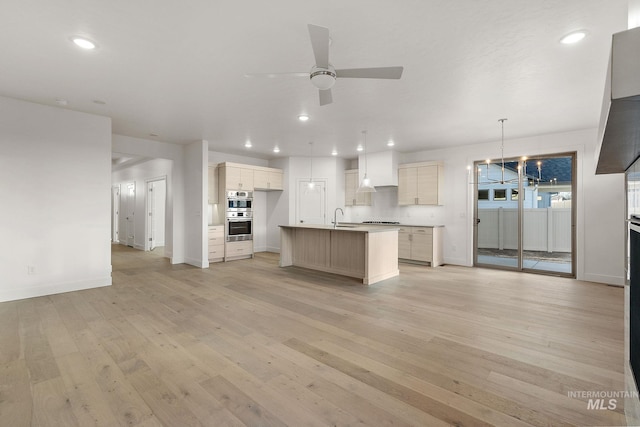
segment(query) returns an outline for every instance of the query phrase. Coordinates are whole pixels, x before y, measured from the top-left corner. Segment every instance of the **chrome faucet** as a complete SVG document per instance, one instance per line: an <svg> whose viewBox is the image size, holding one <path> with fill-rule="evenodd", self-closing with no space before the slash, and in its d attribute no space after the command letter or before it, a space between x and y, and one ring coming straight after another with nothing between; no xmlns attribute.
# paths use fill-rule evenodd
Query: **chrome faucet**
<svg viewBox="0 0 640 427"><path fill-rule="evenodd" d="M343 212L342 208L336 208L334 212L334 222L333 220L334 227L335 229L338 225L337 218L337 211L339 210L342 214L342 216L344 216L344 212Z"/></svg>

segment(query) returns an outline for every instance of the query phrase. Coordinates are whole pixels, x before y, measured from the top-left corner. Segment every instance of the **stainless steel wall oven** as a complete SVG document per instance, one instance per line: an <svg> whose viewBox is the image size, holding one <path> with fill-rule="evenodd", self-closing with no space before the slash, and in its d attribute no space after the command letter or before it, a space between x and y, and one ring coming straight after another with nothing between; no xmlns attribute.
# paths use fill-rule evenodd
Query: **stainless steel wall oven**
<svg viewBox="0 0 640 427"><path fill-rule="evenodd" d="M227 191L226 222L226 241L240 241L253 239L253 223L252 205L253 203L252 192L244 191Z"/></svg>

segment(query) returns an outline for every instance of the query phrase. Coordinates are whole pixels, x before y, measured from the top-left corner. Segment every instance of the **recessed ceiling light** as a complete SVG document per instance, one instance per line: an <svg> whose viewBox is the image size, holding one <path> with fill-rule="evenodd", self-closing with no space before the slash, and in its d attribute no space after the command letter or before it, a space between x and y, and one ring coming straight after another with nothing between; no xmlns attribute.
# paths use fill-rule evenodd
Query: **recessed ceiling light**
<svg viewBox="0 0 640 427"><path fill-rule="evenodd" d="M363 147L362 145L358 145L357 147L357 151L363 151Z"/></svg>
<svg viewBox="0 0 640 427"><path fill-rule="evenodd" d="M305 122L309 120L309 116L305 114L302 114L298 116L298 120L302 122Z"/></svg>
<svg viewBox="0 0 640 427"><path fill-rule="evenodd" d="M332 156L337 156L338 153L336 149L333 149L331 153Z"/></svg>
<svg viewBox="0 0 640 427"><path fill-rule="evenodd" d="M82 48L87 50L91 50L96 48L96 44L92 41L86 38L78 36L73 36L72 38L71 36L71 41L78 46Z"/></svg>
<svg viewBox="0 0 640 427"><path fill-rule="evenodd" d="M68 105L68 101L66 99L60 98L56 98L55 101L57 105L62 106L66 106Z"/></svg>
<svg viewBox="0 0 640 427"><path fill-rule="evenodd" d="M387 144L387 146L391 147L395 145L394 141L393 140L389 140Z"/></svg>
<svg viewBox="0 0 640 427"><path fill-rule="evenodd" d="M252 146L252 145L251 141L247 140L244 145L247 148L251 148Z"/></svg>
<svg viewBox="0 0 640 427"><path fill-rule="evenodd" d="M561 38L560 42L563 44L572 44L576 43L580 41L586 37L587 33L585 30L579 30L568 34Z"/></svg>
<svg viewBox="0 0 640 427"><path fill-rule="evenodd" d="M279 147L275 146L277 147L274 147L273 152L275 153L279 153L280 151Z"/></svg>

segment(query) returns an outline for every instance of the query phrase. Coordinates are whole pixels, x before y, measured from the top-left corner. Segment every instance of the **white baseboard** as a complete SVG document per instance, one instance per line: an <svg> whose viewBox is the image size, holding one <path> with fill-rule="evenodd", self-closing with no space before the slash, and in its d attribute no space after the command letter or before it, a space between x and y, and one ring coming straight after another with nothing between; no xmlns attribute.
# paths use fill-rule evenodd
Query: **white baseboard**
<svg viewBox="0 0 640 427"><path fill-rule="evenodd" d="M468 263L468 260L465 258L452 258L446 257L442 260L444 264L455 265L467 267L472 267L473 265Z"/></svg>
<svg viewBox="0 0 640 427"><path fill-rule="evenodd" d="M266 252L280 253L280 247L271 246L267 246Z"/></svg>
<svg viewBox="0 0 640 427"><path fill-rule="evenodd" d="M36 286L6 290L7 291L0 291L0 302L4 302L56 294L108 286L112 286L112 277L110 275L102 277L70 282L65 282Z"/></svg>
<svg viewBox="0 0 640 427"><path fill-rule="evenodd" d="M138 244L134 243L134 249L140 250L144 251L145 250L145 246L143 245Z"/></svg>
<svg viewBox="0 0 640 427"><path fill-rule="evenodd" d="M601 283L618 286L624 286L625 282L624 277L616 276L602 275L590 273L585 273L583 277L578 277L579 280Z"/></svg>
<svg viewBox="0 0 640 427"><path fill-rule="evenodd" d="M184 263L200 268L208 268L209 264L208 260L203 260L191 258L185 258Z"/></svg>

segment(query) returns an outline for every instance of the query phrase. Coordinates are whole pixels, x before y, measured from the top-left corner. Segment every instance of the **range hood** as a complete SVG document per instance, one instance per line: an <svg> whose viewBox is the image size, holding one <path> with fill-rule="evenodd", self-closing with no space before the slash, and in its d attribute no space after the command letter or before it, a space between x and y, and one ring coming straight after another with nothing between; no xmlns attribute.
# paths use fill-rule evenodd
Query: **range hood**
<svg viewBox="0 0 640 427"><path fill-rule="evenodd" d="M599 129L599 149L596 154L597 158L596 174L623 173L640 155L640 27L621 32L613 35L611 54L608 68L602 112Z"/></svg>
<svg viewBox="0 0 640 427"><path fill-rule="evenodd" d="M366 163L367 175L374 187L398 186L398 156L396 152L392 150L373 153L366 153ZM365 153L359 155L358 160L359 182L361 182L365 172Z"/></svg>

